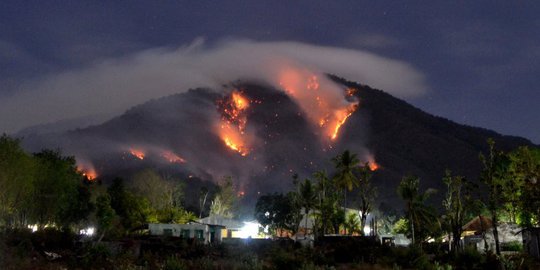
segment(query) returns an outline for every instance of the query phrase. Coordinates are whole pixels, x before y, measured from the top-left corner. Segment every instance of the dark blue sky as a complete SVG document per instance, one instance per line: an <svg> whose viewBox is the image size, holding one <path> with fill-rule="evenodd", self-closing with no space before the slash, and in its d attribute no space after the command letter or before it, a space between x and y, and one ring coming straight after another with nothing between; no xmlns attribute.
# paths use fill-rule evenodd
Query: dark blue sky
<svg viewBox="0 0 540 270"><path fill-rule="evenodd" d="M493 129L504 134L524 136L540 144L540 15L540 1L321 1L304 1L216 1L0 1L0 99L14 94L22 82L56 73L79 69L103 59L120 57L154 47L178 47L191 42L198 37L204 37L210 43L232 38L246 38L258 41L280 41L287 40L364 50L409 63L425 74L430 90L424 96L407 99L413 104L430 113L448 118L456 122Z"/></svg>

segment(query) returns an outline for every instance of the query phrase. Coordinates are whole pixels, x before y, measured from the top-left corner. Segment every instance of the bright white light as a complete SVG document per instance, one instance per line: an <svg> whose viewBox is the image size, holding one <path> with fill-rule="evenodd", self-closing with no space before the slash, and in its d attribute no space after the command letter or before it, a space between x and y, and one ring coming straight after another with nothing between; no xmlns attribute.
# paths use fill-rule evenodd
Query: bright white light
<svg viewBox="0 0 540 270"><path fill-rule="evenodd" d="M32 230L32 232L36 232L38 228L39 227L35 224L33 225L28 225L28 228Z"/></svg>
<svg viewBox="0 0 540 270"><path fill-rule="evenodd" d="M92 236L94 234L95 230L93 227L88 227L88 228L80 230L79 234L83 235Z"/></svg>
<svg viewBox="0 0 540 270"><path fill-rule="evenodd" d="M239 233L239 237L242 238L254 238L258 236L259 232L259 223L253 222L244 222L244 226L240 229Z"/></svg>
<svg viewBox="0 0 540 270"><path fill-rule="evenodd" d="M369 235L371 232L372 231L370 227L369 226L365 226L363 230L364 231L364 235Z"/></svg>

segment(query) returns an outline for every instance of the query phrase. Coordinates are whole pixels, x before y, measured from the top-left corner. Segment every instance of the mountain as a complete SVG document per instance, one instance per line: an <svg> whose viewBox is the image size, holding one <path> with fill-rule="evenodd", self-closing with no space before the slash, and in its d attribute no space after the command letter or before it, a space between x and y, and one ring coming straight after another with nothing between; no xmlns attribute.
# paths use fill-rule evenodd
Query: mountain
<svg viewBox="0 0 540 270"><path fill-rule="evenodd" d="M292 175L297 173L301 177L311 177L313 172L323 169L332 172L331 158L347 149L359 154L360 159L365 162L375 159L380 168L373 174L383 208L400 208L402 204L396 193L396 188L403 175L412 174L420 176L422 188L432 187L441 190L435 200L443 196L444 188L441 180L446 168L475 181L481 170L478 154L487 151L486 138L494 138L499 149L510 150L522 145L533 145L524 138L501 135L490 130L462 125L424 112L382 91L336 77L330 76L333 81L349 89L355 89L354 95L359 99L359 106L341 127L336 140L322 139L322 132L309 120L308 113L302 110L298 103L283 91L266 84L255 82L236 82L221 89L196 89L150 101L132 108L121 115L101 124L67 132L27 135L23 142L27 150L36 151L44 147L62 149L65 153L76 156L82 169L96 171L105 182L118 175L128 179L135 173L145 168L152 168L186 182L189 205L197 205L198 188L217 182L224 176L232 176L239 193L249 202L253 202L259 194L288 190L292 184ZM241 136L247 145L245 153L229 148L223 140L224 122L241 128ZM239 115L228 115L227 105L222 102L229 99L234 88L249 102Z"/></svg>

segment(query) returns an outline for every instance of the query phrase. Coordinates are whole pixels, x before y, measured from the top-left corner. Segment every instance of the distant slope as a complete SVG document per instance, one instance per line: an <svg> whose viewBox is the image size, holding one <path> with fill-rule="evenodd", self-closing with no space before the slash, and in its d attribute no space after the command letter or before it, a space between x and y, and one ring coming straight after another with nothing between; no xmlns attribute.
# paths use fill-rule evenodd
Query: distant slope
<svg viewBox="0 0 540 270"><path fill-rule="evenodd" d="M43 147L59 147L96 168L105 181L116 175L128 177L144 168L151 167L175 176L190 185L199 187L202 180L218 181L222 176L232 175L239 190L245 191L247 201L253 201L259 194L290 189L292 173L299 173L301 177L310 177L313 172L322 169L332 171L331 158L346 149L359 153L362 160L371 154L383 168L375 172L374 180L379 188L379 199L387 205L401 208L401 202L396 194L396 187L404 174L414 174L419 176L423 187L443 188L441 178L447 168L470 179L476 180L481 169L478 154L487 150L486 139L490 137L495 139L499 148L509 150L522 145L531 145L530 141L518 137L504 136L489 130L461 125L440 117L435 117L381 91L359 84L332 77L336 82L359 90L360 107L342 127L338 140L330 145L321 141L315 128L306 118L295 102L281 91L264 84L240 82L233 85L235 89L241 89L250 100L258 100L248 108L247 130L256 137L251 153L246 158L227 148L216 133L216 119L220 119L216 107L216 101L224 96L224 91L213 91L206 89L197 89L151 101L132 108L122 115L99 125L55 135L37 135L27 137L24 142L28 149L35 151ZM173 151L187 161L183 164L170 164L160 156L163 150ZM147 155L144 160L139 160L128 153L130 148L142 149ZM196 204L197 188L191 188L188 194L192 203Z"/></svg>
<svg viewBox="0 0 540 270"><path fill-rule="evenodd" d="M479 159L479 153L488 151L486 140L492 137L496 142L496 147L502 150L508 151L523 145L533 145L529 140L519 137L502 135L490 130L459 124L444 118L431 115L413 106L382 91L334 77L334 80L347 86L360 89L358 93L361 98L361 113L366 115L369 120L370 135L367 144L384 168L378 174L376 178L381 187L389 187L390 191L383 191L390 199L396 196L395 189L400 178L406 174L418 175L421 179L421 185L425 188L430 187L439 189L439 198L443 195L444 189L442 178L446 169L450 169L453 173L462 175L471 180L476 181L482 168Z"/></svg>

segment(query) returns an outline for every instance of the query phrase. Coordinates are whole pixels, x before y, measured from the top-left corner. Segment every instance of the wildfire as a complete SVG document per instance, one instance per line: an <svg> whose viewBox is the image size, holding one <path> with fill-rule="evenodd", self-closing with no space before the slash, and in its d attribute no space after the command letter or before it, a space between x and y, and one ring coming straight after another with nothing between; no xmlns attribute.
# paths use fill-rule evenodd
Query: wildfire
<svg viewBox="0 0 540 270"><path fill-rule="evenodd" d="M320 79L310 71L291 68L287 68L281 71L279 81L285 92L295 99L301 107L304 112L306 112L311 121L322 129L324 135L331 140L336 140L339 134L339 130L349 117L358 108L358 102L354 96L356 89L348 89L344 91L325 78Z"/></svg>
<svg viewBox="0 0 540 270"><path fill-rule="evenodd" d="M371 171L375 171L379 169L380 167L377 163L373 162L372 162L368 163L368 164Z"/></svg>
<svg viewBox="0 0 540 270"><path fill-rule="evenodd" d="M246 142L245 129L247 122L246 110L250 105L250 100L244 96L238 91L234 90L229 97L218 102L218 107L220 108L222 116L220 123L220 137L227 147L237 152L242 156L248 155L249 149Z"/></svg>
<svg viewBox="0 0 540 270"><path fill-rule="evenodd" d="M340 128L352 114L355 110L356 110L357 106L356 104L353 104L347 108L340 110L336 111L334 117L335 115L335 122L334 120L335 126L332 133L331 138L333 141L337 138L339 131Z"/></svg>
<svg viewBox="0 0 540 270"><path fill-rule="evenodd" d="M130 148L132 149L129 149L130 154L139 159L142 160L145 158L145 153L143 151L136 149Z"/></svg>
<svg viewBox="0 0 540 270"><path fill-rule="evenodd" d="M319 89L320 84L319 84L317 76L313 75L310 77L309 78L307 84L307 89L311 90L315 90Z"/></svg>
<svg viewBox="0 0 540 270"><path fill-rule="evenodd" d="M92 181L96 179L98 175L92 164L88 162L78 160L77 163L78 163L77 167L77 171L79 172L85 177L89 180Z"/></svg>
<svg viewBox="0 0 540 270"><path fill-rule="evenodd" d="M89 170L85 171L83 170L81 171L83 176L85 176L88 180L92 181L96 179L97 175L97 173L93 170Z"/></svg>
<svg viewBox="0 0 540 270"><path fill-rule="evenodd" d="M369 155L371 156L368 156L368 165L371 171L376 171L376 170L380 169L381 166L377 163L376 162L373 156Z"/></svg>
<svg viewBox="0 0 540 270"><path fill-rule="evenodd" d="M171 163L183 163L187 162L181 157L170 151L166 151L168 150L162 152L161 156Z"/></svg>

